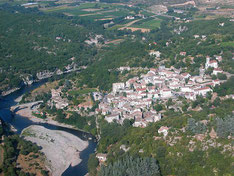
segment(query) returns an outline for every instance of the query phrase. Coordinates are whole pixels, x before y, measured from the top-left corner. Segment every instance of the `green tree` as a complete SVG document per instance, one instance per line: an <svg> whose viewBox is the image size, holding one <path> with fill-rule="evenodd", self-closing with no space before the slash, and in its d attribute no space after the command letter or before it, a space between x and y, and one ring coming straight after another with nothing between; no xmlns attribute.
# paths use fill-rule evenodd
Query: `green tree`
<svg viewBox="0 0 234 176"><path fill-rule="evenodd" d="M221 80L227 80L227 78L226 74L218 73L217 78Z"/></svg>
<svg viewBox="0 0 234 176"><path fill-rule="evenodd" d="M89 173L91 176L95 176L97 172L97 170L96 169L99 163L98 159L97 159L95 154L91 154L89 157L88 164L88 169Z"/></svg>

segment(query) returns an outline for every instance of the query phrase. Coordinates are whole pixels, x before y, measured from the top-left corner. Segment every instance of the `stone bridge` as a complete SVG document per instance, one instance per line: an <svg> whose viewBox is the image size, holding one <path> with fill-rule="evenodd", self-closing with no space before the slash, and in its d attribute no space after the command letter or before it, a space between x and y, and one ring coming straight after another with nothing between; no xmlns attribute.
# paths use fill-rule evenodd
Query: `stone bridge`
<svg viewBox="0 0 234 176"><path fill-rule="evenodd" d="M11 107L11 111L14 112L15 112L21 109L28 108L32 109L34 105L35 106L36 106L44 102L41 100L42 101L38 101L27 103L16 105Z"/></svg>

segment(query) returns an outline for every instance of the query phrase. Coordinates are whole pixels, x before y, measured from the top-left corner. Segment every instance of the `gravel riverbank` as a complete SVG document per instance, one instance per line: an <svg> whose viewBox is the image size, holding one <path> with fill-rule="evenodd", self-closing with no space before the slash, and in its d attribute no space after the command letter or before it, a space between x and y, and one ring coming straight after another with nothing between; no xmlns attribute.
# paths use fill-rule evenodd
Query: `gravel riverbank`
<svg viewBox="0 0 234 176"><path fill-rule="evenodd" d="M46 156L47 160L47 166L51 171L53 176L60 176L70 165L74 166L80 163L81 161L79 154L82 151L88 146L88 142L84 141L77 137L69 133L63 131L57 130L50 130L44 127L37 125L31 125L23 130L21 134L27 140L34 142L38 145L42 147L42 152L44 152Z"/></svg>

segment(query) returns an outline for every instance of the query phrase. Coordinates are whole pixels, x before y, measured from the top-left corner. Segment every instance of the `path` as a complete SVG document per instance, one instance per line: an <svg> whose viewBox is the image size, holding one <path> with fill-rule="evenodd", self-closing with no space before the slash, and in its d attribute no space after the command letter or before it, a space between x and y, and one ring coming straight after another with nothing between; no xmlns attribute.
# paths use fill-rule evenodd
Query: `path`
<svg viewBox="0 0 234 176"><path fill-rule="evenodd" d="M141 20L144 20L142 19L137 19L139 20L135 20L128 23L124 25L125 26L118 29L120 30L124 30L125 29L133 31L133 32L136 31L140 30L142 32L150 32L150 29L146 28L142 28L130 27L132 25L137 22Z"/></svg>
<svg viewBox="0 0 234 176"><path fill-rule="evenodd" d="M101 131L99 126L98 117L100 116L96 116L96 120L95 118L96 123L97 133L97 138L96 136L97 140L98 141L99 141L101 137L101 135L100 137Z"/></svg>
<svg viewBox="0 0 234 176"><path fill-rule="evenodd" d="M137 19L139 20L135 20L130 22L124 25L126 26L123 27L128 27L141 20L143 19Z"/></svg>

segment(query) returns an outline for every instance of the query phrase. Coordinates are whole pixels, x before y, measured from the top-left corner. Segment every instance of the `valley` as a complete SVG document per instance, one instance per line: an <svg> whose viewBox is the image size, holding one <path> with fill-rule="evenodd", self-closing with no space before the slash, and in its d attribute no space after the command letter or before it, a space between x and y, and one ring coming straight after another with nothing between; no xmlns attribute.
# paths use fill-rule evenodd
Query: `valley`
<svg viewBox="0 0 234 176"><path fill-rule="evenodd" d="M70 0L46 1L15 1L0 0L0 79L0 108L1 125L0 132L2 139L0 143L2 151L0 172L5 175L33 174L38 175L80 175L98 176L137 175L141 176L192 175L232 175L234 119L234 54L234 31L233 2L228 0L222 1L190 0L126 0L74 1ZM15 116L10 122L11 113ZM31 170L28 165L33 165Z"/></svg>

